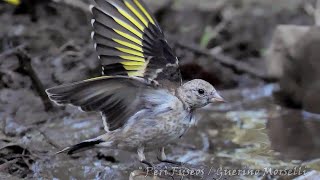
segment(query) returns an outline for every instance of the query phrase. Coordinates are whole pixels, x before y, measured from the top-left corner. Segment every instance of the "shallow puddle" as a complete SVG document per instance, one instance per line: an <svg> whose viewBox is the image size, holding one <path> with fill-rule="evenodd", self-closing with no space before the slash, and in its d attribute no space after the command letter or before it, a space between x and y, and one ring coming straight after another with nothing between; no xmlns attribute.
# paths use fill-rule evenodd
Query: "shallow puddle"
<svg viewBox="0 0 320 180"><path fill-rule="evenodd" d="M269 172L268 178L288 178L288 173L290 169L295 170L291 177L292 178L302 174L312 169L319 170L320 161L316 159L320 157L320 124L319 115L317 115L301 111L284 108L274 103L271 95L273 90L278 88L273 85L268 85L260 88L248 90L243 90L239 92L234 91L224 92L231 103L227 105L222 105L211 108L214 110L207 109L204 113L208 122L215 118L215 122L220 128L212 138L219 139L215 145L214 154L217 158L232 164L239 164L242 169L261 170L260 174L265 175L264 172ZM254 179L259 177L246 176L241 177L246 180L249 177ZM221 167L227 169L238 168L232 165L227 167ZM279 170L286 170L287 173L280 174Z"/></svg>
<svg viewBox="0 0 320 180"><path fill-rule="evenodd" d="M311 170L320 170L320 124L319 115L285 108L275 104L271 93L277 89L277 85L265 85L257 88L225 91L221 92L229 103L212 105L198 111L197 115L199 120L197 127L192 128L185 136L174 144L168 145L166 151L169 159L185 162L204 173L196 178L211 179L240 179L291 179ZM14 142L26 148L34 161L30 166L33 173L28 176L32 178L54 179L126 179L133 174L137 174L133 179L145 178L146 174L141 172L143 166L138 162L136 153L105 149L94 149L71 156L63 155L54 156L53 154L65 147L104 133L100 117L98 113L81 113L75 108L69 107L51 115L51 120L41 125L39 129L30 130L19 142L14 139L6 138L8 142ZM147 158L156 163L156 152L147 153ZM14 152L13 148L4 148L3 150ZM195 179L195 177L184 176L184 179ZM233 174L232 170L243 170ZM291 176L287 174L292 171ZM257 174L250 174L251 171Z"/></svg>

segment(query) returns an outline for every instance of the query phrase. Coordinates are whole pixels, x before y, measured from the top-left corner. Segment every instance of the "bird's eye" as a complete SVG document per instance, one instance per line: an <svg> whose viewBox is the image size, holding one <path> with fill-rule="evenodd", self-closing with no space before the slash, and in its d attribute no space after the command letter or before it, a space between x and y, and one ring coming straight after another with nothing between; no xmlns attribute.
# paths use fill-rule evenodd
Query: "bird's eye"
<svg viewBox="0 0 320 180"><path fill-rule="evenodd" d="M201 95L203 95L205 91L202 89L198 89L198 93Z"/></svg>

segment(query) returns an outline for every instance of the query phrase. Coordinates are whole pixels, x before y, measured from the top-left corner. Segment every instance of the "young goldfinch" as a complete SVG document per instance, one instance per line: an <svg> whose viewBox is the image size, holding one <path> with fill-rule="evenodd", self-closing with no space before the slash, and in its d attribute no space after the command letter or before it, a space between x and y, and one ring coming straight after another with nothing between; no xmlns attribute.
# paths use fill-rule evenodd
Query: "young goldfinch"
<svg viewBox="0 0 320 180"><path fill-rule="evenodd" d="M145 5L139 0L95 0L96 5L91 8L93 16L92 24L94 31L92 35L96 50L102 63L104 76L48 89L47 93L51 100L59 104L71 104L79 107L84 111L101 111L106 133L96 138L88 140L67 148L62 151L71 154L92 147L103 147L113 149L118 149L137 152L141 162L151 166L146 160L144 152L156 149L160 149L159 160L166 162L173 162L166 159L163 147L179 138L194 124L193 114L195 109L203 107L210 103L224 100L212 85L205 81L197 79L182 84L177 57L173 53L167 42L159 25Z"/></svg>

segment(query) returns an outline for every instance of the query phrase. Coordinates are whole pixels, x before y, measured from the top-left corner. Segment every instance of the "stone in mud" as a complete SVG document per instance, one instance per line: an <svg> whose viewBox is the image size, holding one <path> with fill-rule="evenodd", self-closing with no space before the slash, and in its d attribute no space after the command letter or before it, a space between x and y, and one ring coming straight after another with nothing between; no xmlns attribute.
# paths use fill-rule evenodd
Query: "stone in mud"
<svg viewBox="0 0 320 180"><path fill-rule="evenodd" d="M276 29L273 36L270 47L267 51L266 58L266 64L269 77L270 76L276 78L281 78L283 75L284 62L288 59L288 55L292 56L292 54L295 50L294 51L295 46L299 39L307 33L310 28L310 27L306 26L288 25L279 25Z"/></svg>
<svg viewBox="0 0 320 180"><path fill-rule="evenodd" d="M318 59L320 56L319 50L320 46L320 27L314 27L290 25L282 25L277 27L270 47L267 53L266 59L266 63L269 75L280 80L280 91L277 95L281 102L290 107L301 108L314 113L320 113L320 97L317 92L320 90L320 63Z"/></svg>
<svg viewBox="0 0 320 180"><path fill-rule="evenodd" d="M292 57L289 53L283 63L283 75L280 79L280 87L281 89L279 94L283 101L288 105L296 107L300 107L307 111L315 113L320 113L320 98L319 94L320 88L320 60L319 62L320 54L320 27L311 27L309 31L298 40L296 44L292 50Z"/></svg>

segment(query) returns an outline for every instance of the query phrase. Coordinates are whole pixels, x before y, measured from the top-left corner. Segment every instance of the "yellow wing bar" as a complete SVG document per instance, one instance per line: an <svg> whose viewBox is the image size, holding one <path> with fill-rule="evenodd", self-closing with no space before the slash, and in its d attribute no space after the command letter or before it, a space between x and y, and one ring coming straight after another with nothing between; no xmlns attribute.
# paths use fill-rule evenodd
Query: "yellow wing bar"
<svg viewBox="0 0 320 180"><path fill-rule="evenodd" d="M19 0L2 0L10 4L15 5L17 6L21 4L21 1Z"/></svg>
<svg viewBox="0 0 320 180"><path fill-rule="evenodd" d="M143 76L148 64L147 60L151 54L146 51L152 51L153 45L153 41L158 41L158 37L154 36L155 30L151 28L158 28L159 33L161 31L153 17L143 3L139 0L95 0L96 6L91 8L94 18L93 24L94 30L93 40L94 39L99 48L96 49L99 56L104 56L104 58L100 58L104 68L114 75L116 70L120 74L126 74L129 76ZM112 48L118 50L110 52ZM115 42L111 43L105 39ZM108 75L107 71L104 75ZM122 68L118 66L122 66Z"/></svg>
<svg viewBox="0 0 320 180"><path fill-rule="evenodd" d="M143 5L142 7L142 5L138 0L134 0L134 2L144 14L146 17L147 15L147 17L151 23L155 24L155 23L152 17L151 16L145 8Z"/></svg>

